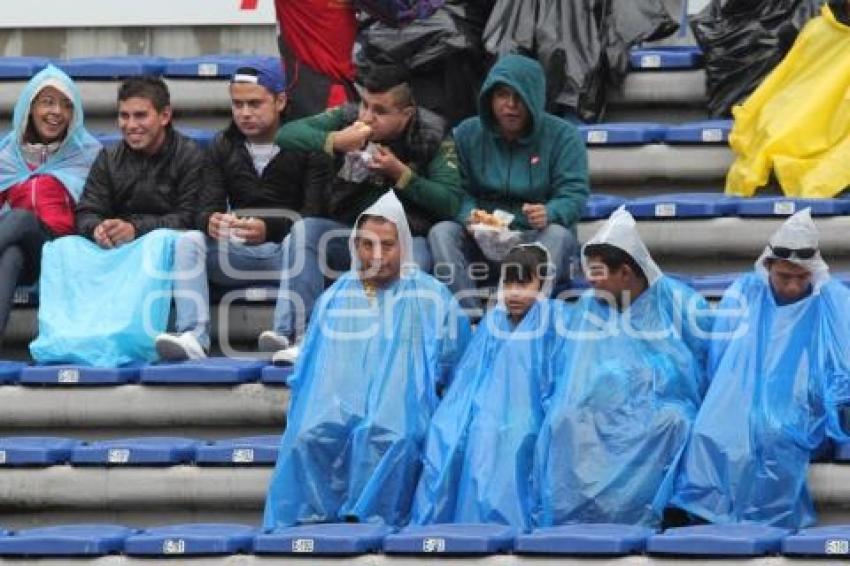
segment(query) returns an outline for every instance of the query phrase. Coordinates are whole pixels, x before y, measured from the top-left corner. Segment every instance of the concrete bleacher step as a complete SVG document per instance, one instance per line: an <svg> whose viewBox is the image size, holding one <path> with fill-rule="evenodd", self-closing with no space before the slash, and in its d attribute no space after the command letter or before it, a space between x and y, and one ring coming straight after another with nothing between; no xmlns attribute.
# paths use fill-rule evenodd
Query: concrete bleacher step
<svg viewBox="0 0 850 566"><path fill-rule="evenodd" d="M53 435L92 439L142 433L146 435L163 434L187 436L208 439L233 437L235 432L244 435L279 434L285 423L285 414L289 400L289 390L284 387L259 383L247 383L233 386L164 386L132 384L107 387L99 386L72 386L60 387L9 385L0 386L0 412L3 416L0 435Z"/></svg>
<svg viewBox="0 0 850 566"><path fill-rule="evenodd" d="M267 487L274 467L269 463L231 463L216 465L205 465L190 463L156 466L124 464L59 464L43 467L0 467L0 509L4 510L0 524L13 526L54 524L59 521L111 521L123 516L126 523L135 525L160 523L177 512L181 517L194 516L207 512L216 514L217 520L259 522ZM815 463L810 468L809 483L816 504L820 524L838 524L850 521L850 466L842 463Z"/></svg>

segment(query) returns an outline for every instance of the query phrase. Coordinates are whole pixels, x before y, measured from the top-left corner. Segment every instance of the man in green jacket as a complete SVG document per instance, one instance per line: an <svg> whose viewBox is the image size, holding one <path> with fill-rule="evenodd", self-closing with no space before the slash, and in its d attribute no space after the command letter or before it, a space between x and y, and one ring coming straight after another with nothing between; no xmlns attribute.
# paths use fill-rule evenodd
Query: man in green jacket
<svg viewBox="0 0 850 566"><path fill-rule="evenodd" d="M304 333L305 326L316 300L324 289L325 279L334 279L349 268L351 260L348 239L356 218L391 188L403 204L413 238L413 261L425 272L430 272L431 258L426 237L433 223L456 217L463 198L453 142L447 140L444 122L439 116L415 105L405 70L395 65L373 67L360 81L362 101L289 123L280 129L276 142L283 150L324 151L334 157L334 176L327 195L327 217L308 217L296 222L284 242L282 274L273 327L259 336L260 350L276 352L274 361L292 362L298 355L297 341Z"/></svg>
<svg viewBox="0 0 850 566"><path fill-rule="evenodd" d="M430 230L429 241L434 260L434 274L451 288L464 308L473 315L480 312L480 296L475 287L478 280L495 281L498 276L498 262L487 260L468 228L497 209L514 215L509 230L521 231L520 237L523 242L539 242L549 251L558 281L568 279L570 262L577 250L575 225L581 217L589 191L586 147L577 129L566 121L545 112L545 78L542 68L535 60L519 55L507 55L497 61L484 83L479 99L479 115L465 120L455 128L454 134L461 171L464 199L454 220L439 223Z"/></svg>

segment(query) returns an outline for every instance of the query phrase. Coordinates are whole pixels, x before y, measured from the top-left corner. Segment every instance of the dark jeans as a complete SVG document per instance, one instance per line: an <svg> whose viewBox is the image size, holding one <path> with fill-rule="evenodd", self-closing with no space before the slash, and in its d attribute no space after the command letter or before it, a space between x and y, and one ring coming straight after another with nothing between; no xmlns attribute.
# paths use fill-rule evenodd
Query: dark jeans
<svg viewBox="0 0 850 566"><path fill-rule="evenodd" d="M282 37L278 35L278 47L286 69L286 75L289 82L288 93L288 101L285 116L286 122L314 115L325 111L330 89L334 83L333 79L297 60L293 52L284 41ZM350 101L358 100L354 85L344 84Z"/></svg>
<svg viewBox="0 0 850 566"><path fill-rule="evenodd" d="M19 209L14 209L0 214L0 337L4 334L12 304L15 290L20 283L29 284L37 280L40 266L42 246L51 237L48 231L42 227L35 215L28 211Z"/></svg>

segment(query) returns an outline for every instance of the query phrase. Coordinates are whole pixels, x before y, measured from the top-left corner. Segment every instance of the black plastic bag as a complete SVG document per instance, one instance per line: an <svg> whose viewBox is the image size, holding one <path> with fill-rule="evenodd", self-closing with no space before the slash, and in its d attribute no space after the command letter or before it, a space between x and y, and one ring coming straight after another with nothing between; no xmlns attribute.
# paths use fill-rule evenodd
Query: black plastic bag
<svg viewBox="0 0 850 566"><path fill-rule="evenodd" d="M585 121L594 121L604 113L606 89L619 85L627 71L629 50L637 44L671 34L679 28L677 22L671 18L662 0L498 0L492 12L484 36L485 47L491 54L522 53L535 57L543 66L547 79L547 109L555 114L574 114Z"/></svg>
<svg viewBox="0 0 850 566"><path fill-rule="evenodd" d="M427 19L440 7L444 4L445 0L354 0L354 7L363 10L383 23L393 27L401 27L419 19Z"/></svg>
<svg viewBox="0 0 850 566"><path fill-rule="evenodd" d="M359 50L355 56L355 64L362 69L375 65L394 63L406 66L410 70L413 94L418 104L442 115L451 126L477 112L477 94L484 75L483 49L481 43L481 32L489 12L488 1L468 2L450 0L429 18L415 21L402 28L394 28L380 22L372 21L362 29L358 39Z"/></svg>
<svg viewBox="0 0 850 566"><path fill-rule="evenodd" d="M711 117L729 117L734 105L742 102L786 55L803 25L819 13L823 0L713 0L702 12L691 19L691 26L697 41L704 53L707 81L708 109Z"/></svg>

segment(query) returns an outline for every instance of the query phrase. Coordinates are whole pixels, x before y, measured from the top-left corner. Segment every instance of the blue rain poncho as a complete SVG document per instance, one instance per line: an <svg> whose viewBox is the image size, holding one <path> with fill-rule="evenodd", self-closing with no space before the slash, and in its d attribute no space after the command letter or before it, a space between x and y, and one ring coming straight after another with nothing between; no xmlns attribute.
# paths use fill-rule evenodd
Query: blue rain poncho
<svg viewBox="0 0 850 566"><path fill-rule="evenodd" d="M0 140L0 193L35 175L51 175L62 183L76 202L80 198L90 167L102 146L84 127L84 115L79 90L68 75L53 65L49 65L31 79L18 99L13 112L13 130ZM68 132L56 153L42 165L34 170L30 169L21 151L22 140L30 115L31 106L38 93L47 86L52 86L70 98L74 107L73 116L68 127Z"/></svg>
<svg viewBox="0 0 850 566"><path fill-rule="evenodd" d="M541 504L534 515L539 527L571 523L621 523L657 526L671 488L676 466L684 447L705 386L706 341L710 318L705 300L690 288L661 274L637 234L633 218L621 209L615 213L600 233L586 245L605 242L629 253L642 268L650 284L623 312L597 297L592 289L581 296L571 311L563 343L554 362L555 388L538 438L534 477Z"/></svg>
<svg viewBox="0 0 850 566"><path fill-rule="evenodd" d="M69 236L49 242L44 245L40 281L40 303L38 313L38 338L30 344L30 352L38 363L70 363L102 367L114 367L157 360L154 338L166 330L171 302L173 251L178 232L160 229L114 249L102 249L92 242L79 236Z"/></svg>
<svg viewBox="0 0 850 566"><path fill-rule="evenodd" d="M265 506L264 527L271 528L297 524L351 520L399 525L406 523L421 468L422 452L430 419L438 403L438 387L459 360L470 338L469 322L446 286L412 266L412 241L401 203L390 191L364 213L390 219L398 230L405 270L401 278L368 299L356 267L342 277L319 298L290 383L292 394L290 411ZM353 233L351 243L352 258L356 258Z"/></svg>
<svg viewBox="0 0 850 566"><path fill-rule="evenodd" d="M564 328L567 306L564 302L539 299L515 328L502 302L492 309L480 323L473 339L457 369L457 375L431 422L425 454L424 470L416 494L411 522L418 524L439 523L499 523L525 530L531 529L531 512L534 504L531 486L535 442L543 417L543 399L550 389L551 363L558 328Z"/></svg>
<svg viewBox="0 0 850 566"><path fill-rule="evenodd" d="M791 260L808 268L813 275L813 293L797 302L778 307L763 261L771 255L767 248L755 267L757 272L740 277L726 292L718 308L727 315L716 319L710 365L711 385L699 413L683 460L672 504L713 523L755 522L787 528L807 527L815 523L815 513L807 485L807 472L811 453L827 436L844 441L848 440L839 420L839 407L850 403L850 317L850 291L828 276L828 269L818 253L812 260ZM796 249L818 245L799 240L801 226L816 230L806 210L791 218L770 243Z"/></svg>

